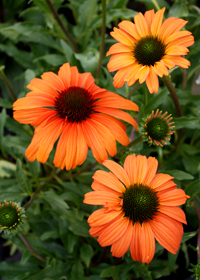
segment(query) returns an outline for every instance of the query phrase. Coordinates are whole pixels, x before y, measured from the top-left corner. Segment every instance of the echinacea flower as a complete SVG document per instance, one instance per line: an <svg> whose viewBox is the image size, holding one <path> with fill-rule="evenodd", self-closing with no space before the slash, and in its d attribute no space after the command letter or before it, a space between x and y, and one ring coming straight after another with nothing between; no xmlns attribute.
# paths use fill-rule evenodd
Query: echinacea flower
<svg viewBox="0 0 200 280"><path fill-rule="evenodd" d="M175 127L173 124L171 114L167 116L168 112L165 112L163 115L161 110L160 112L157 108L156 112L152 111L150 115L146 118L143 118L144 122L139 129L143 136L144 141L147 141L150 145L152 144L161 146L166 145L166 140L170 141L170 135L172 135L175 131L171 130Z"/></svg>
<svg viewBox="0 0 200 280"><path fill-rule="evenodd" d="M14 118L21 123L36 126L35 132L31 143L27 149L25 155L29 161L37 160L42 163L46 162L55 143L58 139L54 161L55 166L60 168L73 169L84 162L87 156L88 147L90 147L96 160L101 163L104 160L108 158L108 154L113 157L117 153L116 140L126 147L130 141L126 133L126 127L118 118L131 124L137 129L137 124L133 118L126 112L118 109L138 111L138 106L134 103L114 93L110 92L95 85L94 79L90 73L79 74L77 67L70 67L69 63L65 63L59 70L58 75L52 72L47 72L42 75L42 79L34 78L27 87L31 90L24 98L19 99L13 104L14 114Z"/></svg>
<svg viewBox="0 0 200 280"><path fill-rule="evenodd" d="M124 163L124 168L115 162L106 159L102 164L112 172L108 172L100 170L96 171L93 177L94 181L92 185L93 192L90 192L85 195L84 203L95 205L101 205L104 207L92 213L88 220L88 222L91 228L89 232L94 237L98 237L97 240L102 247L112 245L111 250L113 256L117 257L121 257L126 253L129 248L133 260L148 263L153 259L155 251L155 239L172 254L176 254L179 248L183 233L183 227L182 223L186 223L184 211L177 206L186 203L187 196L184 191L176 188L176 184L171 180L174 178L167 174L156 174L158 162L155 158L151 157L147 158L144 156L134 154L127 157Z"/></svg>
<svg viewBox="0 0 200 280"><path fill-rule="evenodd" d="M186 48L194 44L194 38L189 31L180 31L185 25L187 21L173 17L168 18L162 23L165 7L154 14L154 10L147 11L143 16L141 12L134 17L134 23L125 20L119 23L119 29L114 27L114 31L109 34L120 43L114 44L107 53L107 55L112 55L107 66L109 71L109 72L118 71L115 75L113 85L117 88L122 87L127 80L129 86L133 85L138 79L140 84L145 81L150 93L157 93L159 87L158 76L169 75L168 69L172 69L176 65L187 69L191 63L189 61L182 57L182 55L186 55L190 51Z"/></svg>
<svg viewBox="0 0 200 280"><path fill-rule="evenodd" d="M11 202L10 200L9 204L5 199L3 204L0 203L0 232L3 231L8 234L15 234L22 229L23 223L24 225L25 212L24 208L19 206L21 205L20 204L15 202Z"/></svg>

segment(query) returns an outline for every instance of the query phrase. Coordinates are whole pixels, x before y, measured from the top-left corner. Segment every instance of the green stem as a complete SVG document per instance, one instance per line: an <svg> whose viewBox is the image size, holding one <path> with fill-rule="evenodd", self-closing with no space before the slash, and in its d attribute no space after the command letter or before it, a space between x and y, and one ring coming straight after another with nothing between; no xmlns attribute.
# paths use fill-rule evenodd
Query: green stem
<svg viewBox="0 0 200 280"><path fill-rule="evenodd" d="M182 113L180 105L175 89L169 76L163 76L163 80L170 93L176 108L177 113L178 117L182 117Z"/></svg>
<svg viewBox="0 0 200 280"><path fill-rule="evenodd" d="M48 5L55 17L58 23L67 37L68 38L69 38L73 45L75 52L78 52L78 49L77 44L75 40L65 27L62 22L59 16L59 15L52 4L50 0L46 0L46 1Z"/></svg>
<svg viewBox="0 0 200 280"><path fill-rule="evenodd" d="M156 0L152 0L153 3L157 10L160 10L160 7Z"/></svg>
<svg viewBox="0 0 200 280"><path fill-rule="evenodd" d="M42 186L38 188L37 188L33 195L30 199L25 205L24 207L26 211L29 207L30 207L37 196L37 194L41 191L42 187Z"/></svg>
<svg viewBox="0 0 200 280"><path fill-rule="evenodd" d="M28 250L32 252L35 256L36 257L43 262L46 263L46 260L35 251L31 246L26 239L22 233L20 236L21 239L28 249Z"/></svg>
<svg viewBox="0 0 200 280"><path fill-rule="evenodd" d="M134 146L143 141L143 139L142 135L140 136L136 139L129 143L129 145L125 148L130 148Z"/></svg>
<svg viewBox="0 0 200 280"><path fill-rule="evenodd" d="M100 74L100 70L103 57L104 47L105 38L106 26L106 0L102 0L102 24L101 37L100 54L99 60L97 68L96 78L98 79Z"/></svg>
<svg viewBox="0 0 200 280"><path fill-rule="evenodd" d="M137 82L131 92L129 93L128 98L129 100L130 98L138 88L139 88L140 84L141 83Z"/></svg>
<svg viewBox="0 0 200 280"><path fill-rule="evenodd" d="M163 80L165 84L169 91L173 101L176 108L177 113L178 117L182 117L182 113L180 105L175 89L169 76L163 76ZM176 143L176 147L179 143L182 135L182 129L179 129L178 132L178 141Z"/></svg>
<svg viewBox="0 0 200 280"><path fill-rule="evenodd" d="M1 65L0 70L0 74L3 80L10 92L15 102L17 99L17 97L14 92L8 80L3 71L3 67Z"/></svg>

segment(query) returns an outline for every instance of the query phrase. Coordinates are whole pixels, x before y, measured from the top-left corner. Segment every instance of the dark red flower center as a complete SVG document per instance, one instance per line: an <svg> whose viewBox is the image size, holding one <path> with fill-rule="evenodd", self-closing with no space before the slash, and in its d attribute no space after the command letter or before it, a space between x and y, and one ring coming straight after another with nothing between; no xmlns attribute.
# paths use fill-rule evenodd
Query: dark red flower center
<svg viewBox="0 0 200 280"><path fill-rule="evenodd" d="M56 98L55 104L55 108L58 112L60 117L65 119L66 117L69 122L77 122L77 123L87 119L90 115L92 112L93 105L94 101L95 101L90 93L86 90L82 88L78 87L70 87L67 91L63 92L60 93L58 98Z"/></svg>
<svg viewBox="0 0 200 280"><path fill-rule="evenodd" d="M126 217L129 217L131 221L132 219L133 225L135 222L139 222L141 224L146 221L147 222L148 220L152 220L154 216L158 210L159 203L158 198L155 191L147 186L139 185L140 186L136 185L132 186L132 184L128 189L127 187L124 194L123 192L123 209Z"/></svg>

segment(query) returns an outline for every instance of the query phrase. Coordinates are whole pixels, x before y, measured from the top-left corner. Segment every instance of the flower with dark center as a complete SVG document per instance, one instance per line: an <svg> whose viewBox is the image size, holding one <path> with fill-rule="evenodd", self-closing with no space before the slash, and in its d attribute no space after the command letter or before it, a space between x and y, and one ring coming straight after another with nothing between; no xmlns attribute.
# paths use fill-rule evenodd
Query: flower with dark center
<svg viewBox="0 0 200 280"><path fill-rule="evenodd" d="M15 202L11 202L11 200L8 204L4 199L4 203L0 204L0 232L3 231L5 232L3 233L14 234L18 232L18 231L22 229L22 225L24 224L25 212L24 208L19 206L19 204Z"/></svg>
<svg viewBox="0 0 200 280"><path fill-rule="evenodd" d="M162 23L163 16L165 9L164 8L154 13L154 10L152 10L145 12L144 16L140 13L134 17L134 23L126 20L119 23L119 29L114 27L114 31L109 34L120 43L114 44L107 53L107 55L112 55L107 66L110 72L118 71L115 75L113 85L117 88L122 87L127 82L129 86L133 85L138 79L141 85L145 80L150 93L157 93L159 87L158 76L169 75L168 69L173 69L176 65L186 69L190 66L190 62L183 57L181 57L189 52L188 47L194 44L194 38L189 31L180 31L188 21L172 17L167 19Z"/></svg>
<svg viewBox="0 0 200 280"><path fill-rule="evenodd" d="M100 163L110 155L112 158L117 152L116 141L127 147L130 141L126 133L126 126L118 118L129 123L137 129L137 123L128 113L121 110L122 109L135 111L139 110L138 106L134 103L114 93L110 92L95 85L94 79L90 73L79 74L77 67L70 67L69 63L65 63L59 70L58 75L51 72L43 73L42 79L34 78L27 87L31 90L25 97L18 100L13 104L14 114L14 118L21 123L30 124L36 127L34 135L31 143L27 149L25 154L29 161L37 160L42 163L46 162L55 143L58 139L54 161L55 166L62 169L66 167L67 170L74 169L77 165L81 165L87 157L88 147L92 150L93 154L96 159Z"/></svg>
<svg viewBox="0 0 200 280"><path fill-rule="evenodd" d="M91 228L89 232L94 237L98 237L97 241L103 247L112 245L111 250L113 256L118 257L122 257L130 247L131 255L134 261L141 261L144 263L148 263L153 259L155 251L155 239L172 254L176 254L179 248L183 234L183 223L187 224L184 212L178 206L185 203L188 197L182 189L177 189L176 184L171 180L174 178L167 174L156 174L158 162L155 158L151 157L147 158L143 156L128 155L124 163L124 168L115 162L108 160L104 161L103 165L108 168L111 172L100 170L96 171L93 177L94 181L91 186L94 191L90 192L85 195L84 203L94 205L101 205L104 207L92 213L88 220L88 222Z"/></svg>
<svg viewBox="0 0 200 280"><path fill-rule="evenodd" d="M167 116L168 112L165 112L163 115L161 110L160 112L158 108L157 110L154 114L154 111L146 118L143 119L144 123L142 123L139 129L143 136L144 141L147 141L150 145L152 144L162 146L167 144L166 140L170 141L170 136L176 131L173 131L174 126L174 122L172 122L172 119L171 114Z"/></svg>

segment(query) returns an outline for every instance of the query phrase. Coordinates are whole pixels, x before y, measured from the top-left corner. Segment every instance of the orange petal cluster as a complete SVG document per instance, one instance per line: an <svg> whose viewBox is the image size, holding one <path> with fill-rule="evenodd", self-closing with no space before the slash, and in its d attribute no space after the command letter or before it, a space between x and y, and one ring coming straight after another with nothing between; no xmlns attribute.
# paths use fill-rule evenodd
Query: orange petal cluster
<svg viewBox="0 0 200 280"><path fill-rule="evenodd" d="M169 76L168 69L173 69L176 65L187 69L191 63L182 56L187 54L189 52L188 47L194 44L194 38L189 31L180 31L185 25L187 21L173 17L168 18L162 23L165 7L154 14L154 10L147 11L144 15L141 12L134 17L134 23L126 20L119 23L119 29L114 27L114 31L109 34L120 43L113 44L107 53L107 55L112 55L107 66L110 72L117 71L114 77L113 85L117 88L122 87L127 82L129 86L133 85L138 79L140 84L145 81L150 93L158 92L159 85L158 76L163 77L163 75ZM148 38L151 37L162 43L165 48L165 52L160 60L155 62L154 65L145 65L136 59L134 52L135 47L137 46L141 39Z"/></svg>
<svg viewBox="0 0 200 280"><path fill-rule="evenodd" d="M31 90L25 97L17 100L13 105L14 115L14 119L23 124L30 124L36 127L34 135L31 143L27 149L25 154L29 161L33 161L36 159L40 162L45 163L56 141L58 140L54 161L55 166L63 169L65 166L67 170L74 169L77 165L81 165L87 157L88 147L92 149L93 155L99 163L108 158L108 154L113 157L117 152L116 141L127 147L130 141L126 133L126 126L118 118L129 123L137 129L137 123L128 113L119 109L138 111L138 106L134 103L114 93L110 92L95 85L94 79L90 73L79 74L77 67L70 67L70 63L65 63L59 70L58 75L52 72L46 72L40 77L43 79L34 78L27 87ZM85 120L74 122L60 116L55 105L62 92L62 94L73 88L84 90L88 93L91 98L93 103L92 112ZM79 97L77 94L77 101Z"/></svg>
<svg viewBox="0 0 200 280"><path fill-rule="evenodd" d="M121 257L126 253L129 248L133 260L148 263L153 259L155 252L155 239L172 254L176 254L180 245L183 233L183 227L182 223L186 223L185 214L178 206L186 202L187 197L184 191L176 188L176 184L171 180L174 178L167 174L156 174L158 165L158 161L152 157L147 158L144 156L134 154L127 157L124 163L124 168L115 162L108 160L103 161L103 165L108 168L111 172L102 171L100 170L96 171L93 177L94 181L91 188L95 191L90 192L85 195L84 203L94 205L101 205L104 207L92 213L88 220L88 222L91 228L90 231L91 236L99 238L97 240L102 247L111 245L111 251L113 256L117 257ZM133 221L124 215L123 204L123 192L132 185L144 185L154 190L159 202L158 210L151 220L146 221L141 224L136 221L133 225Z"/></svg>

